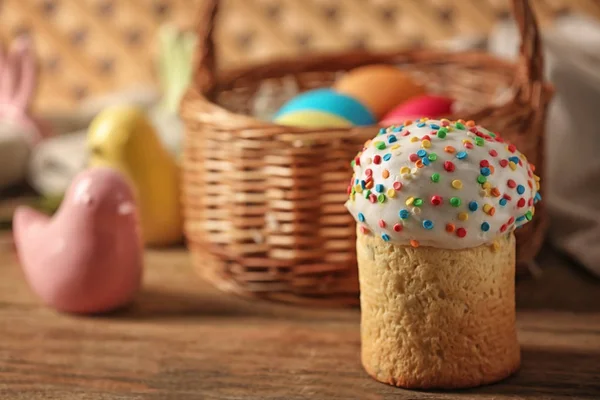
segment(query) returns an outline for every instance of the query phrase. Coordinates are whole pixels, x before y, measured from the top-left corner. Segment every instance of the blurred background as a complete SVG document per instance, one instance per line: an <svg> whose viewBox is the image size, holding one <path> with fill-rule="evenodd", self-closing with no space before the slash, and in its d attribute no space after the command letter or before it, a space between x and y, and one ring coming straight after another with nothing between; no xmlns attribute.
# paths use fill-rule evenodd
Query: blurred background
<svg viewBox="0 0 600 400"><path fill-rule="evenodd" d="M82 100L121 89L156 83L157 34L161 25L168 23L183 29L194 29L203 0L137 0L127 1L105 0L1 0L0 5L0 41L6 45L11 39L27 33L33 38L39 65L39 84L34 101L34 108L41 112L54 112L74 109ZM478 41L491 33L498 23L510 17L510 2L505 0L223 0L224 10L220 15L217 31L221 69L276 57L289 57L306 51L327 52L352 48L367 48L375 50L391 50L415 46L437 46L455 37ZM546 28L559 18L576 13L600 18L600 3L595 0L533 0L539 23Z"/></svg>
<svg viewBox="0 0 600 400"><path fill-rule="evenodd" d="M0 226L8 232L15 205L26 203L53 211L73 176L87 165L86 131L93 118L107 106L119 103L133 103L145 109L160 138L176 159L180 153L183 127L178 115L178 105L193 72L192 60L197 41L195 29L200 23L203 0L0 0L0 90L0 141ZM218 66L221 70L314 52L335 52L355 48L383 51L420 47L431 47L446 50L483 50L512 61L517 55L519 37L511 16L511 1L501 0L224 0L216 28ZM532 0L543 35L547 77L557 88L547 127L547 198L556 228L549 234L556 245L593 271L600 273L600 252L589 248L600 239L600 224L597 201L599 193L589 182L600 177L600 164L579 162L582 158L595 159L599 145L593 109L600 105L600 76L596 67L600 59L600 2L596 0ZM7 73L11 61L14 65L12 76Z"/></svg>

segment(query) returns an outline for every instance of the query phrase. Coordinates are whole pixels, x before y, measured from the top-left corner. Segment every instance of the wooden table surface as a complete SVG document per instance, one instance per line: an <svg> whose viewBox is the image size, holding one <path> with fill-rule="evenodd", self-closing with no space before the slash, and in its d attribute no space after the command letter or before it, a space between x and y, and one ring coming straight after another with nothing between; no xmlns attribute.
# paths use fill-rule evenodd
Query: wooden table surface
<svg viewBox="0 0 600 400"><path fill-rule="evenodd" d="M545 271L540 279L519 280L517 293L519 334L523 352L523 365L518 374L501 383L481 388L457 392L406 391L375 382L363 372L359 362L359 311L355 309L310 309L247 300L227 295L212 288L195 276L185 250L149 251L143 290L130 308L110 315L93 317L61 315L40 305L25 284L13 253L5 246L0 252L0 399L165 399L286 399L600 399L600 284L550 249L545 249L539 260Z"/></svg>

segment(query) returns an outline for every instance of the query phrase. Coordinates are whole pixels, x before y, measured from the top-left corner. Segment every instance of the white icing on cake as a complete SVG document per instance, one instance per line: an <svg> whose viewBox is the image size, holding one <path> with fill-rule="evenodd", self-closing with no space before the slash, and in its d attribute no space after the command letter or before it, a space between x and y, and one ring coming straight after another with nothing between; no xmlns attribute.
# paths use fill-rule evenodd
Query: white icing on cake
<svg viewBox="0 0 600 400"><path fill-rule="evenodd" d="M354 173L346 206L357 221L363 232L376 234L384 240L399 244L428 246L451 249L469 248L492 242L499 236L509 233L529 221L534 213L534 203L539 200L539 179L533 172L534 168L518 150L495 134L471 122L452 122L445 120L421 120L411 124L383 129L374 139L367 142L353 162Z"/></svg>

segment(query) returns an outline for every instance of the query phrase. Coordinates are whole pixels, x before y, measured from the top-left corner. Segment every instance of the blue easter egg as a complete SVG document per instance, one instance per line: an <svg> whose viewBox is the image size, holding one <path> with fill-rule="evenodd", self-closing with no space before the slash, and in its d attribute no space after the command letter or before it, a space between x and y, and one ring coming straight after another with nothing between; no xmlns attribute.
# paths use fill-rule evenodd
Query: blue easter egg
<svg viewBox="0 0 600 400"><path fill-rule="evenodd" d="M351 122L354 126L362 126L373 125L376 121L372 113L363 105L357 100L347 95L336 92L330 89L325 88L307 91L295 97L286 103L273 118L278 119L287 114L300 111L316 111L339 116L340 117Z"/></svg>
<svg viewBox="0 0 600 400"><path fill-rule="evenodd" d="M275 122L281 125L293 126L307 128L337 128L335 127L345 128L353 126L351 122L339 116L325 112L317 111L305 110L303 111L290 112L274 119Z"/></svg>

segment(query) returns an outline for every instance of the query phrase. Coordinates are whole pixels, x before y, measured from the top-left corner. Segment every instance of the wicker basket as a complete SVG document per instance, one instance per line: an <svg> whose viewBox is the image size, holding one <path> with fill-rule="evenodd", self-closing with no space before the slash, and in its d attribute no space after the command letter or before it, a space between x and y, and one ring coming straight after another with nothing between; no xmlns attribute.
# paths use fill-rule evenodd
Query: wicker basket
<svg viewBox="0 0 600 400"><path fill-rule="evenodd" d="M182 102L182 113L186 126L183 166L183 197L185 213L185 229L194 264L200 274L221 289L243 295L290 302L319 305L354 305L358 303L358 287L355 254L355 222L344 207L347 183L351 175L349 161L366 140L374 136L379 127L340 129L306 129L280 126L249 116L259 88L268 81L275 94L285 91L291 80L301 91L330 85L339 73L361 65L376 63L391 63L401 66L429 85L430 91L449 94L460 101L464 109L461 118L470 119L501 133L520 148L538 168L537 173L543 175L543 137L545 113L552 91L543 81L543 65L537 25L527 0L513 0L515 16L522 36L520 64L514 65L480 53L442 53L434 51L414 51L379 54L360 52L277 61L216 76L213 31L219 0L209 0L205 23L199 29L200 46L194 83ZM546 223L542 202L533 221L518 232L518 260L522 263L531 260L540 248Z"/></svg>

